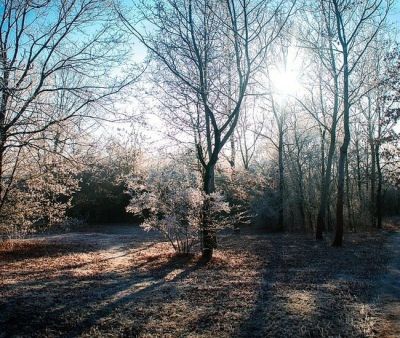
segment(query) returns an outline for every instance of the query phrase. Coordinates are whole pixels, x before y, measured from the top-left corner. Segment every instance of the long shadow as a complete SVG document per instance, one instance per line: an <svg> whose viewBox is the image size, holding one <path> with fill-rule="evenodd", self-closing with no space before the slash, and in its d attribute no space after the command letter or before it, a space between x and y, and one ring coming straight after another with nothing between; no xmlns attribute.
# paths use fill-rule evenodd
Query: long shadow
<svg viewBox="0 0 400 338"><path fill-rule="evenodd" d="M313 259L309 262L310 252L306 255L299 250L305 246L299 247L294 243L281 241L277 239L274 244L275 248L274 265L266 264L259 286L257 298L252 309L234 332L233 337L320 337L340 334L336 330L340 329L347 336L363 336L353 320L354 314L349 306L340 302L344 292L355 298L354 291L359 294L361 302L367 302L370 295L364 295L354 288L363 278L363 271L358 271L355 275L350 269L355 263L357 266L357 247L352 249L345 248L346 252L331 248L322 243L315 245L315 241L304 239L308 243L306 247L311 251ZM329 268L329 264L335 264L337 258L344 261L344 265L339 265L334 273ZM297 296L307 300L307 305L298 301ZM321 261L325 261L326 269L317 264ZM352 257L350 262L345 262L348 255ZM350 263L348 268L345 263ZM326 257L327 252L330 257Z"/></svg>
<svg viewBox="0 0 400 338"><path fill-rule="evenodd" d="M77 253L85 253L111 249L112 247L121 246L122 249L131 248L135 245L140 246L146 243L153 243L162 239L156 234L149 234L143 230L134 228L132 233L126 233L120 234L116 233L88 232L74 232L68 233L43 235L22 240L13 240L15 243L8 248L0 248L0 261L8 262L19 261L27 259L47 257L56 257L64 254ZM116 240L120 240L121 242L116 244Z"/></svg>
<svg viewBox="0 0 400 338"><path fill-rule="evenodd" d="M68 264L61 267L44 269L40 270L35 270L34 273L36 274L53 273L59 271L71 270L85 267L114 260L115 259L126 257L130 255L139 253L151 248L151 247L155 247L156 243L152 243L145 246L132 251L133 250L128 251L126 247L121 247L121 251L124 251L124 253L118 255L100 259L74 264ZM32 275L32 272L18 272L17 275L19 276ZM83 252L79 251L76 252L72 251L74 253L85 253L94 252L89 249ZM41 280L36 279L35 283ZM25 285L29 286L29 282ZM60 251L58 255L62 254ZM52 257L51 255L46 257ZM99 251L98 249L94 251ZM130 247L129 245L126 246ZM67 252L70 253L72 252Z"/></svg>
<svg viewBox="0 0 400 338"><path fill-rule="evenodd" d="M73 244L44 243L40 242L33 242L31 243L21 243L15 244L12 248L5 250L0 251L0 261L9 262L16 262L28 259L32 259L46 257L55 257L60 256L64 254L75 253L83 253L90 252L94 250L93 246Z"/></svg>
<svg viewBox="0 0 400 338"><path fill-rule="evenodd" d="M193 257L172 256L164 265L156 265L143 273L136 271L142 266L148 264L147 262L134 266L134 271L127 274L109 273L99 275L97 280L92 277L79 279L69 278L55 280L38 292L45 296L48 289L61 290L55 294L56 301L52 305L46 302L33 304L26 304L26 297L21 299L9 299L2 307L0 301L0 310L3 314L0 318L0 331L4 332L6 336L17 334L31 333L35 335L45 334L45 331L50 329L59 330L69 337L78 336L88 331L93 325L97 325L105 318L111 315L117 309L130 305L127 311L132 311L135 307L148 300L155 301L151 296L160 290L169 291L169 295L176 295L174 291L176 281L185 278L205 263L200 260L193 261ZM136 327L131 327L129 335L137 335L148 320L142 316ZM34 290L44 282L36 279L31 285L22 287ZM166 282L165 278L177 268L179 272ZM78 313L81 320L68 321ZM75 299L75 303L68 300L69 296L76 297L80 298ZM169 299L162 299L163 303ZM173 300L170 296L169 301Z"/></svg>
<svg viewBox="0 0 400 338"><path fill-rule="evenodd" d="M242 284L227 283L219 284L227 289L215 296L209 297L215 291L196 291L196 286L205 287L200 283L186 289L182 282L196 271L195 279L208 275L208 268L197 272L205 263L196 258L172 256L167 262L161 252L155 261L145 261L132 266L132 270L100 272L96 275L78 277L69 275L33 280L30 285L20 284L22 295L0 300L0 331L7 336L17 335L44 336L49 332L59 335L70 336L91 335L93 331L106 336L113 325L121 329L121 336L136 336L152 332L148 324L164 307L182 299L197 312L197 306L208 307L206 311L198 311L198 316L189 324L194 333L215 332L215 337L221 333L215 323L223 323L224 306L236 301L231 292ZM357 333L352 321L345 321L352 316L351 309L335 301L341 297L341 292L353 292L353 276L356 284L362 278L368 279L371 272L362 268L370 247L363 248L355 246L338 250L304 237L295 238L279 235L256 237L251 245L243 244L248 238L237 239L224 249L246 250L265 259L262 273L249 283L257 293L253 305L240 301L238 310L232 336L237 337L321 337L321 326L332 330L340 328L341 332ZM296 297L309 297L311 306L307 309L297 307ZM209 271L219 275L210 280L217 286L226 275L215 269ZM349 269L350 265L356 265L356 273ZM331 265L336 263L336 271L332 272ZM216 320L210 321L210 315L215 316ZM332 337L340 334L330 331ZM52 293L50 301L47 290ZM367 295L361 302L369 300ZM125 322L117 322L125 318ZM177 335L172 331L171 336Z"/></svg>
<svg viewBox="0 0 400 338"><path fill-rule="evenodd" d="M206 264L203 260L197 259L195 264L188 267L188 263L192 261L193 257L177 256L173 256L167 263L148 272L147 277L149 285L137 290L131 290L130 289L138 283L138 280L131 276L126 279L126 281L113 290L114 295L120 292L129 290L123 297L118 298L112 301L90 314L90 316L77 325L77 329L70 333L70 337L78 336L82 334L89 328L94 325L98 324L101 319L109 316L117 309L134 302L139 302L143 299L147 299L151 295L159 292L158 288L169 288L169 297L168 301L172 301L172 297L175 287L174 282L187 278L190 274ZM131 327L129 331L129 335L139 335L149 318L143 317L137 323L137 327ZM166 282L165 277L178 268L184 269ZM157 299L151 299L153 306ZM163 298L162 301L164 305L167 300Z"/></svg>

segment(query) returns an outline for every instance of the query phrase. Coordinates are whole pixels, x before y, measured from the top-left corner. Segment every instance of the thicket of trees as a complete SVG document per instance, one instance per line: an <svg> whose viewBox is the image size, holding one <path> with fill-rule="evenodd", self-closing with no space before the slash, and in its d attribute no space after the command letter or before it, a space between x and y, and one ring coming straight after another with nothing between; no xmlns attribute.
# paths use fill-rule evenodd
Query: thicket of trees
<svg viewBox="0 0 400 338"><path fill-rule="evenodd" d="M0 225L5 233L63 223L66 215L91 222L125 221L124 210L144 221L144 228L162 231L178 251L188 252L200 236L203 258L210 259L217 244L216 231L223 227L260 226L274 230L313 232L319 241L325 232L334 232L333 245L342 246L343 232L382 227L382 217L400 210L399 177L400 49L388 19L395 4L390 0L352 1L348 0L290 1L240 0L167 0L128 2L85 0L33 2L7 0L1 13L0 198ZM120 106L115 104L133 95L148 114L138 128L143 131L134 136L94 141L101 120L114 120ZM156 157L142 136L154 134L153 125L162 126L169 148ZM132 66L132 52L140 48L149 52L142 65ZM139 126L136 113L130 122ZM142 84L143 88L132 87L132 83ZM140 67L147 70L138 77Z"/></svg>
<svg viewBox="0 0 400 338"><path fill-rule="evenodd" d="M0 106L0 226L7 231L10 226L14 228L28 228L32 225L59 223L78 185L77 175L85 158L85 144L89 141L90 127L86 118L99 119L113 106L112 96L118 93L133 81L132 73L128 75L119 71L129 54L128 42L119 33L117 16L112 9L112 2L93 0L47 1L25 1L7 0L2 2L0 9L0 72L1 97Z"/></svg>

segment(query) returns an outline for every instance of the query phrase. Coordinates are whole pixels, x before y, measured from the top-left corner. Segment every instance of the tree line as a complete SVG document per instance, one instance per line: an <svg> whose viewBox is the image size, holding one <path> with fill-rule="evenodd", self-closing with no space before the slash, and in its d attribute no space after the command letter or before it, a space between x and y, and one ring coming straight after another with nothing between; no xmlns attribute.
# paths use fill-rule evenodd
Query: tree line
<svg viewBox="0 0 400 338"><path fill-rule="evenodd" d="M317 1L213 0L167 0L124 2L92 0L47 1L39 2L6 0L1 10L0 203L1 228L20 229L61 223L67 214L82 218L89 209L104 208L107 203L97 204L101 196L117 199L117 205L145 221L145 227L161 230L173 244L186 252L200 232L203 258L210 259L217 244L216 231L223 226L256 223L279 230L313 231L317 240L321 240L325 231L334 231L333 246L342 246L344 231L354 231L369 227L381 228L383 215L399 209L399 154L399 47L389 19L394 7L393 0L321 0ZM144 116L140 122L137 113L123 114L117 104L132 95L164 124L164 130L171 148L155 159L150 153L144 137L152 128L152 118ZM142 130L107 142L95 140L99 125L118 121L135 125L134 130ZM132 53L141 48L147 51L147 59L134 63Z"/></svg>

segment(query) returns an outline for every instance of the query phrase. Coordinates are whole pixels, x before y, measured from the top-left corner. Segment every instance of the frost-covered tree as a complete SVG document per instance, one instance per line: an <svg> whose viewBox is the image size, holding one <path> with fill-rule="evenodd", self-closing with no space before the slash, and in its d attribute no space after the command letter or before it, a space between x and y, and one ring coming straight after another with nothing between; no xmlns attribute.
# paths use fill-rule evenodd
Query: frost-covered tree
<svg viewBox="0 0 400 338"><path fill-rule="evenodd" d="M147 47L160 70L160 79L164 91L173 104L170 108L176 113L175 118L180 122L177 131L188 126L193 132L194 144L202 170L203 190L206 194L213 194L215 190L215 168L223 148L233 134L238 122L243 102L249 91L249 83L261 66L268 54L270 46L280 34L293 9L295 1L235 0L220 1L216 0L160 0L152 2L143 1L138 9L143 18L144 26L135 25L122 8L119 12L128 30ZM203 222L203 256L210 259L216 242L215 234L209 229L210 225ZM207 222L207 216L202 221Z"/></svg>
<svg viewBox="0 0 400 338"><path fill-rule="evenodd" d="M0 214L10 207L12 192L20 189L21 181L25 180L26 170L35 168L35 152L40 150L65 156L59 145L67 141L70 143L85 130L84 118L101 118L104 110L111 107L110 95L117 93L132 81L131 72L118 72L115 67L120 67L127 50L123 46L121 36L118 32L118 19L112 14L112 1L86 0L67 0L30 1L6 0L0 7ZM57 145L49 149L45 144L47 140L55 140ZM69 132L60 136L60 127ZM40 170L29 175L40 174Z"/></svg>
<svg viewBox="0 0 400 338"><path fill-rule="evenodd" d="M208 217L208 223L214 232L228 225L227 216L230 211L229 205L220 193L205 194L201 187L201 183L198 176L184 167L176 168L170 165L154 170L150 170L141 175L132 178L128 183L128 191L132 197L130 203L127 207L127 211L136 215L144 216L144 222L140 225L146 230L156 230L165 236L178 253L189 253L199 238L204 220L203 217ZM208 212L204 213L205 206Z"/></svg>

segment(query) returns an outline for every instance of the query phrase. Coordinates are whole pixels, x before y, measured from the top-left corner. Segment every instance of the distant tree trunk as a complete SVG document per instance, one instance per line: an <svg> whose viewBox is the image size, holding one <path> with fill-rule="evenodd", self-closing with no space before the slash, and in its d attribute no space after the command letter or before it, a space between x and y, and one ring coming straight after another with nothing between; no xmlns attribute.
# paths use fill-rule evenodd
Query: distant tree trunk
<svg viewBox="0 0 400 338"><path fill-rule="evenodd" d="M321 190L324 183L325 171L325 148L326 134L326 130L324 127L322 131L320 127L321 143L321 149L320 147L321 155Z"/></svg>
<svg viewBox="0 0 400 338"><path fill-rule="evenodd" d="M379 149L380 147L378 142L376 145L375 152L377 168L377 172L378 182L376 198L376 210L377 228L380 229L382 228L382 189L383 179L382 172L380 164L380 153Z"/></svg>
<svg viewBox="0 0 400 338"><path fill-rule="evenodd" d="M353 231L356 230L355 225L354 219L353 214L354 216L354 211L351 204L352 198L351 194L350 181L349 166L349 162L347 158L346 163L346 169L345 167L346 175L346 198L347 212L348 216L349 228L353 230Z"/></svg>
<svg viewBox="0 0 400 338"><path fill-rule="evenodd" d="M235 169L236 165L236 144L234 134L234 132L231 136L230 140L231 152L229 162L232 170L231 171L231 179L233 180L236 173L234 169ZM235 234L239 234L240 232L239 222L235 221L233 225L233 229ZM246 165L245 167L246 171L248 168Z"/></svg>
<svg viewBox="0 0 400 338"><path fill-rule="evenodd" d="M356 151L357 169L357 185L358 197L360 205L361 206L363 198L362 197L362 187L361 172L361 168L360 164L361 164L360 150L359 143L359 139L357 138L355 143Z"/></svg>
<svg viewBox="0 0 400 338"><path fill-rule="evenodd" d="M302 179L302 175L300 175L299 180L299 200L298 205L300 212L302 226L305 231L306 225L306 217L304 203L305 198L304 197L304 191Z"/></svg>
<svg viewBox="0 0 400 338"><path fill-rule="evenodd" d="M274 143L274 144L278 151L278 212L278 219L277 230L282 231L284 227L284 136L285 132L284 123L284 119L283 115L278 112L273 96L271 95L272 110L278 129L278 144Z"/></svg>
<svg viewBox="0 0 400 338"><path fill-rule="evenodd" d="M376 193L375 189L376 183L376 162L375 145L373 140L370 141L371 155L371 172L370 179L371 183L370 198L370 208L371 222L372 226L376 226Z"/></svg>
<svg viewBox="0 0 400 338"><path fill-rule="evenodd" d="M369 169L370 165L370 161L369 157L370 155L368 149L365 152L366 156L366 162L365 177L369 177L370 176L369 172L371 171ZM367 179L365 183L366 189L366 195L368 195L370 190L370 183L368 179ZM368 148L368 144L367 147Z"/></svg>
<svg viewBox="0 0 400 338"><path fill-rule="evenodd" d="M279 181L279 195L278 199L279 199L278 222L278 228L279 230L283 230L284 224L283 225L284 211L284 163L283 154L284 150L283 137L283 127L281 124L279 127L279 138L278 149L278 153Z"/></svg>
<svg viewBox="0 0 400 338"><path fill-rule="evenodd" d="M380 229L382 228L382 218L383 214L382 209L382 199L383 201L382 192L383 178L381 165L380 164L380 144L382 135L381 114L381 110L378 105L378 136L375 142L375 152L376 160L377 176L378 180L377 182L376 205L376 210L377 228Z"/></svg>
<svg viewBox="0 0 400 338"><path fill-rule="evenodd" d="M236 162L236 147L235 143L234 132L231 136L230 140L231 152L230 156L229 163L232 169L235 168Z"/></svg>
<svg viewBox="0 0 400 338"><path fill-rule="evenodd" d="M298 207L300 212L301 222L301 224L304 231L306 227L305 199L304 194L303 176L304 177L302 165L300 160L301 154L301 150L302 146L300 142L299 137L296 131L295 140L297 149L296 160L297 171L298 181L299 196L298 201Z"/></svg>
<svg viewBox="0 0 400 338"><path fill-rule="evenodd" d="M372 226L376 226L376 193L375 189L376 183L376 163L375 144L371 123L371 119L369 119L368 124L368 131L369 135L368 138L369 138L368 142L370 147L371 157L371 162L370 169L371 167L370 178L370 195L369 208L371 220L371 224Z"/></svg>

